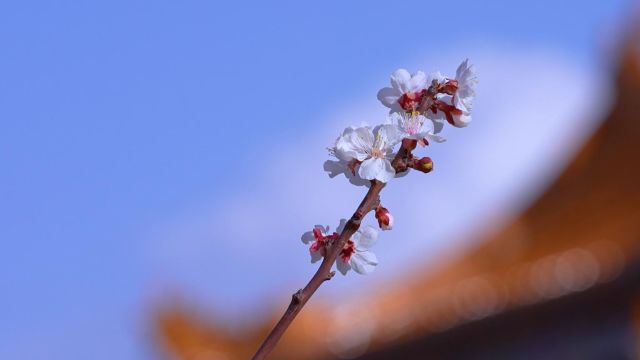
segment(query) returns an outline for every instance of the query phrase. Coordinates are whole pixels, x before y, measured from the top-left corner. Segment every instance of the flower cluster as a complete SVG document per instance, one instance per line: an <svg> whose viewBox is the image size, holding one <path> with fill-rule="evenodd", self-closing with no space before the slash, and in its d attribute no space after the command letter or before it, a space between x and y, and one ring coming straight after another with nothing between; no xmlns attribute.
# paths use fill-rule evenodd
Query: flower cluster
<svg viewBox="0 0 640 360"><path fill-rule="evenodd" d="M325 169L332 178L342 173L353 183L359 185L368 185L370 180L377 180L385 183L398 175L392 166L391 161L395 155L393 148L404 139L413 139L423 147L433 142L439 143L446 140L440 134L446 122L458 128L467 126L471 120L472 103L475 96L474 88L477 82L473 66L466 59L457 69L455 78L447 78L437 72L428 76L422 71L411 74L405 69L396 70L391 76L391 87L386 87L380 90L377 96L381 103L390 109L390 113L385 123L374 127L366 126L346 128L337 139L333 147L329 148L330 154L337 159L325 162Z"/></svg>
<svg viewBox="0 0 640 360"><path fill-rule="evenodd" d="M474 90L477 80L473 66L469 64L468 60L464 60L457 69L455 79L447 78L437 72L427 76L421 71L411 74L406 69L398 69L391 76L391 87L384 88L379 91L377 97L385 106L389 107L391 112L401 113L420 114L435 121L440 121L444 119L452 125L459 127L465 127L471 120L472 101L475 96Z"/></svg>
<svg viewBox="0 0 640 360"><path fill-rule="evenodd" d="M377 256L369 249L377 242L378 231L374 228L370 226L366 226L357 231L351 239L347 240L340 252L336 267L344 276L351 269L360 274L366 274L372 272L377 263ZM333 244L333 241L337 240L346 223L346 219L342 219L337 231L329 235L329 228L317 224L312 231L303 234L302 241L306 244L312 243L309 249L312 262L316 262L326 255L327 248Z"/></svg>
<svg viewBox="0 0 640 360"><path fill-rule="evenodd" d="M388 117L384 123L373 127L367 125L346 128L336 140L334 146L329 148L329 153L336 159L325 162L324 168L332 178L343 173L352 184L369 186L376 181L387 184L393 178L406 175L408 168L427 173L433 170L433 162L430 157L415 158L411 151L418 145L423 147L433 143L440 143L446 141L440 134L446 123L456 127L466 127L471 120L471 113L477 80L473 66L466 60L458 67L454 78L445 77L438 71L427 76L422 70L412 74L404 69L398 69L390 76L391 87L385 87L378 92L377 97L382 104L390 109ZM369 226L356 232L353 238L345 241L337 263L337 267L344 275L350 268L361 274L371 272L377 264L377 258L369 250L377 238L377 230ZM329 234L328 227L317 226L312 231L304 234L302 239L306 244L311 243L310 250L313 263L326 255L327 249L337 241L342 231L340 227L333 233ZM380 204L375 209L375 216L381 230L391 230L394 220L390 212ZM401 156L394 150L401 142L406 151L402 156L403 166L394 166L394 159Z"/></svg>

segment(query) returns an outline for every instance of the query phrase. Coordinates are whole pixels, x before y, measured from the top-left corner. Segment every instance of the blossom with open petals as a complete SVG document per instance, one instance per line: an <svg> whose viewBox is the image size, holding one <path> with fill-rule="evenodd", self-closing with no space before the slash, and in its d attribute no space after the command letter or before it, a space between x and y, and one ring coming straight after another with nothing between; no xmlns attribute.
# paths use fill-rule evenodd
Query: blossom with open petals
<svg viewBox="0 0 640 360"><path fill-rule="evenodd" d="M477 79L474 68L467 59L458 66L455 79L446 78L438 72L429 75L428 80L428 95L433 94L433 96L424 96L420 105L417 110L430 119L434 120L436 125L439 125L441 121L445 120L455 127L466 127L471 120L472 103L475 96L475 86L477 83Z"/></svg>
<svg viewBox="0 0 640 360"><path fill-rule="evenodd" d="M306 244L311 244L309 250L311 257L311 262L315 263L326 255L326 249L329 244L333 241L337 239L339 235L338 232L329 233L329 226L315 225L312 231L307 232L302 235L301 240Z"/></svg>
<svg viewBox="0 0 640 360"><path fill-rule="evenodd" d="M353 165L354 172L357 165L357 172L360 178L368 180L378 180L386 183L395 176L395 171L391 164L391 160L393 155L392 150L397 136L395 127L391 125L382 125L373 130L367 126L356 128L350 127L344 130L343 134L337 139L334 147L329 151L340 160Z"/></svg>
<svg viewBox="0 0 640 360"><path fill-rule="evenodd" d="M429 141L442 142L446 140L437 134L442 128L442 123L435 121L417 113L413 112L414 113L395 113L390 116L390 120L397 126L398 132L398 142L404 138L414 139L420 141L425 141L428 145Z"/></svg>
<svg viewBox="0 0 640 360"><path fill-rule="evenodd" d="M351 239L347 241L340 253L336 263L337 268L344 276L351 269L360 274L366 274L370 273L374 270L378 263L376 255L369 250L377 241L378 231L374 228L370 226L366 226L357 231Z"/></svg>
<svg viewBox="0 0 640 360"><path fill-rule="evenodd" d="M446 94L440 97L437 101L435 106L439 110L443 112L448 122L457 127L465 127L472 121L471 114L473 100L475 96L475 86L477 83L477 79L473 65L470 65L467 59L461 63L457 69L455 80L447 80L442 87Z"/></svg>
<svg viewBox="0 0 640 360"><path fill-rule="evenodd" d="M383 88L378 92L377 97L380 102L391 109L394 112L411 111L416 109L419 105L426 91L427 81L427 77L422 71L418 71L413 74L404 69L397 69L391 76L390 80L392 86Z"/></svg>

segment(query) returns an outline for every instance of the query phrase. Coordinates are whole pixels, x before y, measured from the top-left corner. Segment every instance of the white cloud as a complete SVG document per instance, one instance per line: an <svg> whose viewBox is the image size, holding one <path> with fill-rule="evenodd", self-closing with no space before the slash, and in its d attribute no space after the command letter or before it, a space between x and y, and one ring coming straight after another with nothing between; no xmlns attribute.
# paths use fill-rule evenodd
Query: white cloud
<svg viewBox="0 0 640 360"><path fill-rule="evenodd" d="M559 170L594 126L608 104L602 82L591 70L576 66L570 59L552 51L497 47L461 54L452 52L418 65L428 71L440 69L443 73L453 75L457 64L467 55L476 64L480 81L474 112L474 122L466 129L446 128L447 143L431 145L426 151L435 161L435 171L427 175L416 172L390 183L381 196L384 203L397 219L394 231L383 233L376 249L381 264L374 274L363 278L352 274L345 279L340 276L322 291L327 295L354 285L361 286L372 285L401 272L417 261L432 263L442 255L475 239L469 235L504 215L510 215ZM352 186L343 178L329 179L321 168L327 157L325 149L345 126L365 121L375 123L384 119L386 109L374 101L377 88L371 87L367 100L357 105L349 105L325 121L321 127L296 136L298 141L287 144L286 157L280 152L267 156L261 177L251 179L251 188L236 191L223 200L211 201L213 209L197 209L163 228L150 243L152 260L159 270L154 276L160 282L172 278L202 296L211 296L227 309L239 303L243 306L261 303L275 291L291 291L291 283L300 286L317 268L309 263L307 251L299 240L300 234L318 223L334 227L340 218L350 216L366 190ZM386 86L387 74L380 74L376 86Z"/></svg>

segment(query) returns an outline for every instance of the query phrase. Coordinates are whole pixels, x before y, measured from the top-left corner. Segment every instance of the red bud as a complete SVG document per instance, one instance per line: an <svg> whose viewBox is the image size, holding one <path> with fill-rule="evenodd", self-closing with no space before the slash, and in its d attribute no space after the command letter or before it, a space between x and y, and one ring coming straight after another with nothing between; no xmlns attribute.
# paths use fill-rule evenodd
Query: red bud
<svg viewBox="0 0 640 360"><path fill-rule="evenodd" d="M375 212L375 216L381 229L384 230L391 230L394 224L394 219L393 217L387 209L380 205L376 208Z"/></svg>
<svg viewBox="0 0 640 360"><path fill-rule="evenodd" d="M432 172L433 168L433 161L428 157L424 157L420 159L416 161L415 160L412 167L416 170L426 173Z"/></svg>

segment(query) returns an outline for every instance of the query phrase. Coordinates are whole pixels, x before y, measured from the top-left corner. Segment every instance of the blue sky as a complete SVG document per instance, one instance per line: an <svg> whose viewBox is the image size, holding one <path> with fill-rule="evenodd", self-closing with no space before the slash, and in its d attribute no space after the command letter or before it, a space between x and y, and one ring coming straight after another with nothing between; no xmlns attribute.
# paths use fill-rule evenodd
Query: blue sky
<svg viewBox="0 0 640 360"><path fill-rule="evenodd" d="M169 288L225 309L238 302L255 309L255 294L269 294L278 283L302 280L314 269L304 262L277 261L278 257L305 257L304 250L282 255L286 244L262 245L244 241L244 237L259 236L268 244L313 224L301 223L312 215L296 214L315 204L309 193L294 192L284 204L300 207L283 213L291 217L281 235L260 216L276 199L260 195L261 206L245 208L249 193L269 191L264 182L287 188L289 183L327 183L327 190L344 188L308 169L321 169L322 144L329 144L344 125L340 117L360 117L376 106L375 89L387 85L389 73L402 65L452 73L461 57L481 58L486 64L507 62L504 53L543 72L598 78L612 57L609 40L628 19L628 1L539 1L523 2L337 2L216 3L204 1L112 1L6 2L0 5L0 131L0 289L0 357L27 359L135 359L155 357L146 327L149 306ZM350 213L361 193L345 189L345 200L318 222L327 223ZM234 221L236 213L246 214L247 229L216 229L211 219ZM319 163L297 167L286 156ZM247 256L226 256L225 251L237 250ZM445 150L465 145L452 139ZM271 269L256 275L255 265ZM295 264L292 276L284 270Z"/></svg>

